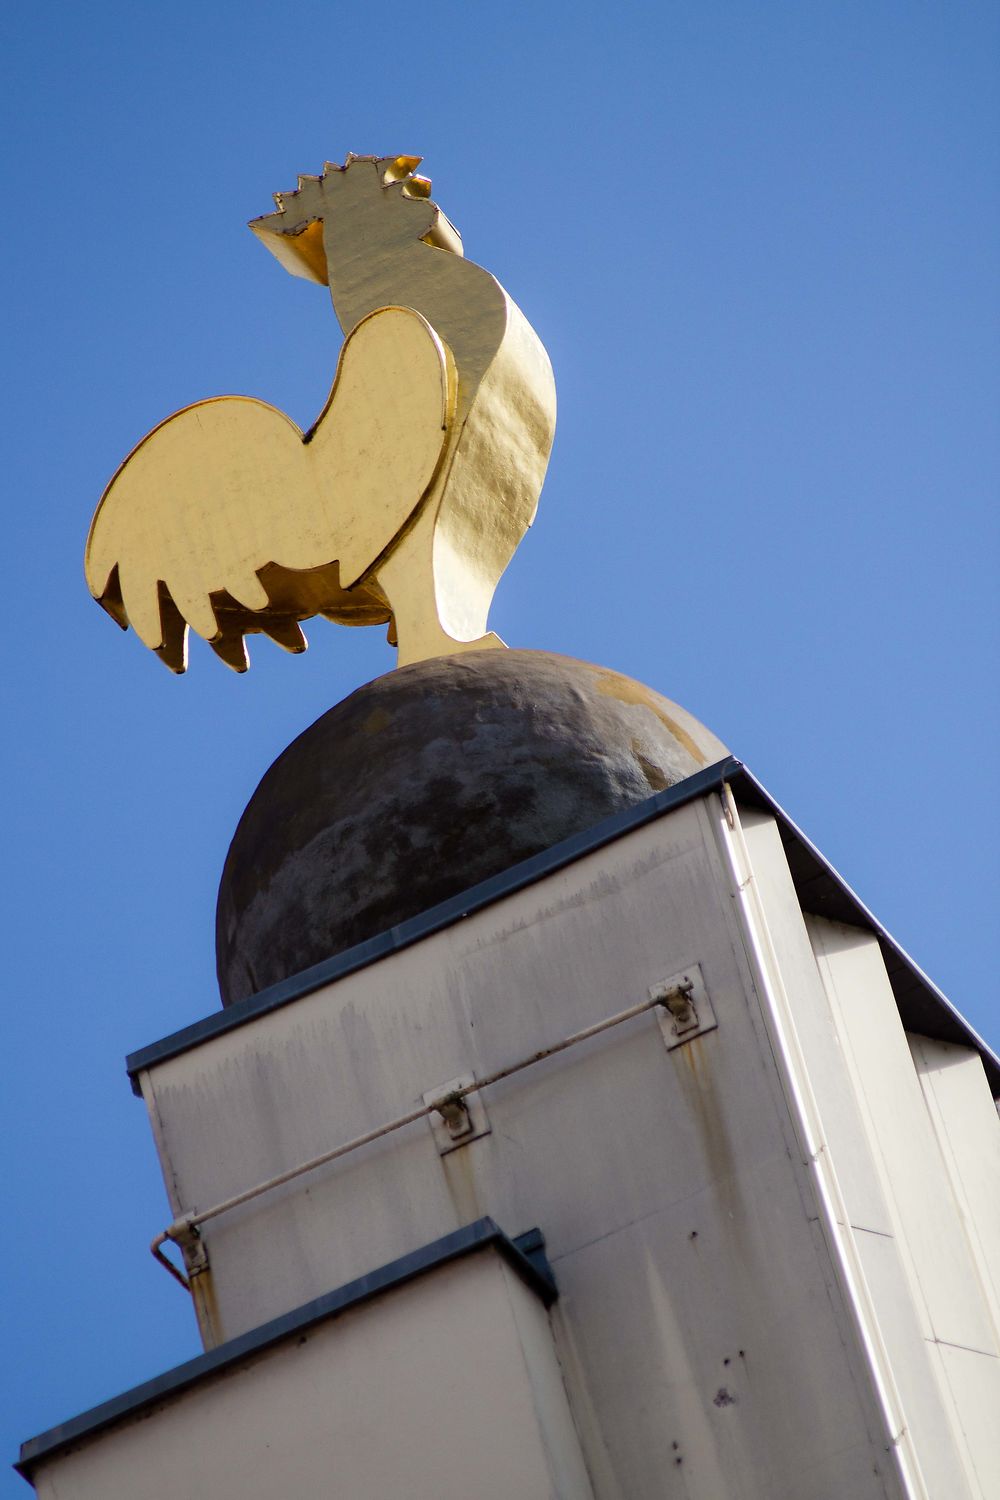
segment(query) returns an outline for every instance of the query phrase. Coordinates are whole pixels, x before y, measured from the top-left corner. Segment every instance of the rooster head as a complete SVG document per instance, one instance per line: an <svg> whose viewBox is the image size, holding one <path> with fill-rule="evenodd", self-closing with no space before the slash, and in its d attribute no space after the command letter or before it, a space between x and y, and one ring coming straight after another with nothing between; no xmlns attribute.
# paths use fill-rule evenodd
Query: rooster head
<svg viewBox="0 0 1000 1500"><path fill-rule="evenodd" d="M327 162L319 176L299 176L296 190L275 194L276 212L251 220L249 226L290 273L323 284L329 284L328 258L331 243L355 251L360 242L377 254L380 244L386 251L418 240L462 256L462 238L430 196L431 180L415 173L423 158L412 156L378 157L349 154L343 166Z"/></svg>

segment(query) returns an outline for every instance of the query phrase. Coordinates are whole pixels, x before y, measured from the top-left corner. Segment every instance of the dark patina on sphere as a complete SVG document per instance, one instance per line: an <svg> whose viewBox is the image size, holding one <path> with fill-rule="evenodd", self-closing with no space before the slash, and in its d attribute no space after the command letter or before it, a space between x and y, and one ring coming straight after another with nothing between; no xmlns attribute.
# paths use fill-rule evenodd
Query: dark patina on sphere
<svg viewBox="0 0 1000 1500"><path fill-rule="evenodd" d="M234 1003L384 931L685 778L726 755L725 746L686 711L643 685L607 669L543 652L496 649L425 661L394 671L364 686L322 716L289 746L266 773L238 825L223 871L217 907L217 962L223 1005Z"/></svg>

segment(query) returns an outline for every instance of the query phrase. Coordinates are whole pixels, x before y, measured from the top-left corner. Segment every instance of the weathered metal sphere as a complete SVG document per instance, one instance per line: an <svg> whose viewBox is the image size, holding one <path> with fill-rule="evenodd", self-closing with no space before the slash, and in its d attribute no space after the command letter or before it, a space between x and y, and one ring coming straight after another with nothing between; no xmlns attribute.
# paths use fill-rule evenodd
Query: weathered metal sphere
<svg viewBox="0 0 1000 1500"><path fill-rule="evenodd" d="M289 746L266 773L238 825L222 874L217 909L217 962L223 1005L231 1004L398 924L711 764L727 754L721 742L684 710L643 685L612 671L556 655L524 650L487 650L413 664L370 682L326 713Z"/></svg>

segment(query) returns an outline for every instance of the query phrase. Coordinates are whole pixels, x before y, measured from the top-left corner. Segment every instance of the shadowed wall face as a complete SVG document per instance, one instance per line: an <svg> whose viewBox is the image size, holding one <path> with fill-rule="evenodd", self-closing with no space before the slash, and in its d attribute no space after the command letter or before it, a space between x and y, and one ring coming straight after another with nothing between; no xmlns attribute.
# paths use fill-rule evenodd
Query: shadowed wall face
<svg viewBox="0 0 1000 1500"><path fill-rule="evenodd" d="M367 684L323 716L292 744L267 772L240 821L224 867L217 909L217 964L223 1004L228 1005L351 947L684 778L727 753L722 743L681 708L630 678L571 659L540 652L497 650L417 663Z"/></svg>

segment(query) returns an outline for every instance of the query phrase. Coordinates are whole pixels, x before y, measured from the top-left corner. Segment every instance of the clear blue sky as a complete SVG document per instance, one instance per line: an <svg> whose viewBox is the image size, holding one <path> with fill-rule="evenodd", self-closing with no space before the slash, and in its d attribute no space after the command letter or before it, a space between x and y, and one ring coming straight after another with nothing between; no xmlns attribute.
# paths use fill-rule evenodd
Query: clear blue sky
<svg viewBox="0 0 1000 1500"><path fill-rule="evenodd" d="M252 672L237 679L195 642L189 676L175 680L92 604L82 581L82 545L94 506L115 464L152 425L190 400L226 391L258 394L308 424L325 398L340 338L326 292L286 276L243 226L301 173L348 152L419 153L470 255L500 276L552 353L560 397L559 432L537 523L502 584L491 623L508 641L605 663L646 681L698 714L743 758L910 952L995 1046L1000 1040L996 969L997 732L1000 216L1000 13L994 4L872 0L585 4L217 3L12 4L0 20L5 170L6 474L4 829L6 1344L2 1458L14 1458L17 1441L192 1354L197 1336L183 1293L154 1265L145 1246L168 1215L144 1112L123 1076L123 1054L214 1010L213 900L230 835L257 781L281 748L331 704L393 663L381 634L314 623L303 659L257 642ZM0 1495L28 1493L20 1480L0 1470Z"/></svg>

